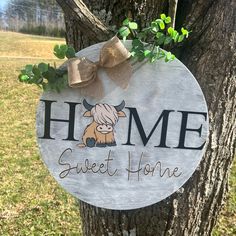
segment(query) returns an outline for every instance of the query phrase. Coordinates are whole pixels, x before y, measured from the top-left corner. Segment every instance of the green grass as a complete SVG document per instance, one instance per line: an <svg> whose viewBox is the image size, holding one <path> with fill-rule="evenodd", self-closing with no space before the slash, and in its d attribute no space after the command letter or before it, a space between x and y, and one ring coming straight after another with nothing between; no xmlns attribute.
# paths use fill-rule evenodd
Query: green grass
<svg viewBox="0 0 236 236"><path fill-rule="evenodd" d="M78 207L76 200L64 191L53 179L40 159L36 142L35 127L35 114L37 105L41 91L35 86L23 84L17 81L17 76L20 69L27 64L39 63L40 61L61 63L52 55L52 49L55 44L65 42L61 39L26 35L15 33L0 32L0 143L0 235L81 235L81 225ZM228 200L214 233L215 236L221 235L226 236L231 236L236 235L236 165L234 165L230 180L231 190Z"/></svg>

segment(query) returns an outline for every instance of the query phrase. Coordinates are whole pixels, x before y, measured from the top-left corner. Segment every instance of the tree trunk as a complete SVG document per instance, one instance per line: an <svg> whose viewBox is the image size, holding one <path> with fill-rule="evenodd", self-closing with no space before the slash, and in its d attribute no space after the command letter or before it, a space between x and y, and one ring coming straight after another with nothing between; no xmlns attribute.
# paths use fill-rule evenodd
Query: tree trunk
<svg viewBox="0 0 236 236"><path fill-rule="evenodd" d="M221 209L225 194L228 189L228 176L235 152L235 119L236 115L235 86L235 57L234 53L236 41L235 28L235 16L236 4L235 0L211 0L207 1L199 0L174 1L177 5L176 26L183 25L192 30L190 40L175 50L177 55L193 73L202 87L209 108L210 132L207 150L205 155L198 168L192 176L183 187L163 201L145 208L127 211L118 211L102 209L80 202L81 217L83 224L83 233L88 236L95 235L136 235L140 236L155 235L184 235L188 236L205 235L210 235ZM69 43L75 45L78 50L93 43L108 39L112 35L114 28L120 25L125 16L131 16L143 26L162 12L173 12L172 5L163 0L129 0L103 0L99 1L91 0L85 1L91 12L97 16L96 20L90 22L77 16L83 14L84 8L77 6L76 13L68 8L74 2L78 3L82 1L65 1L57 0L65 12L67 31L67 39ZM90 24L94 24L93 32L84 29L92 29ZM92 36L95 32L102 35Z"/></svg>

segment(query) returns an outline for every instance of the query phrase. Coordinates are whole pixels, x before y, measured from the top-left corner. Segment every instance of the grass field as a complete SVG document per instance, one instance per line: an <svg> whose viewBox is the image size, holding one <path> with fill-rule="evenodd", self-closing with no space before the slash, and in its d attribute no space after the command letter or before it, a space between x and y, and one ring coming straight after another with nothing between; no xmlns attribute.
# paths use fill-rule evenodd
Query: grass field
<svg viewBox="0 0 236 236"><path fill-rule="evenodd" d="M52 49L55 44L65 42L61 39L47 38L11 33L0 32L0 79L1 83L0 88L0 235L81 235L81 226L79 214L75 199L59 187L49 173L40 159L37 147L35 135L35 114L36 108L41 91L36 87L19 83L16 79L20 69L26 64L37 63L43 61L57 61L52 53ZM37 59L39 58L44 58L47 60Z"/></svg>
<svg viewBox="0 0 236 236"><path fill-rule="evenodd" d="M65 42L61 39L33 36L14 33L0 32L0 235L81 235L81 225L78 207L76 200L59 187L49 173L40 159L37 147L35 133L35 114L36 108L41 91L36 87L19 83L17 77L19 71L24 65L29 64L38 63L42 61L49 62L58 62L52 53L52 49L55 44ZM226 206L213 235L231 236L236 234L236 168L235 165L230 179L231 189Z"/></svg>

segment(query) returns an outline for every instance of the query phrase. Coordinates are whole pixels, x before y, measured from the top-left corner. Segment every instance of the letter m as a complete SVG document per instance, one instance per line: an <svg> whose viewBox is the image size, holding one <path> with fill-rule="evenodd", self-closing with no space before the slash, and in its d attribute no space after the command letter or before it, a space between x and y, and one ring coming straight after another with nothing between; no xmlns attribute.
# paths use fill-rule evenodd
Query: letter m
<svg viewBox="0 0 236 236"><path fill-rule="evenodd" d="M136 145L131 143L131 139L132 123L133 119L135 121L137 128L144 146L146 146L151 137L159 123L162 121L161 135L160 144L157 146L154 147L161 147L170 148L166 145L166 141L168 122L170 112L172 112L175 110L163 110L157 121L153 127L150 133L147 136L146 134L137 111L136 108L125 107L130 111L129 123L128 134L127 142L124 144L122 145Z"/></svg>

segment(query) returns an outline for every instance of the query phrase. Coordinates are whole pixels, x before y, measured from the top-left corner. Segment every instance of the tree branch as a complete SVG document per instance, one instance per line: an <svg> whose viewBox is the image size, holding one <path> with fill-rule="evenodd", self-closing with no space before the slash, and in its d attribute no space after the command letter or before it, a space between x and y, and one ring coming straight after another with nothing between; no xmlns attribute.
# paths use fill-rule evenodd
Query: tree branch
<svg viewBox="0 0 236 236"><path fill-rule="evenodd" d="M90 40L97 41L97 42L104 41L108 39L112 36L113 33L94 15L91 12L83 2L84 1L78 0L56 0L63 10L65 15L69 15L69 16L73 15L73 17L78 25L81 32L85 34Z"/></svg>

